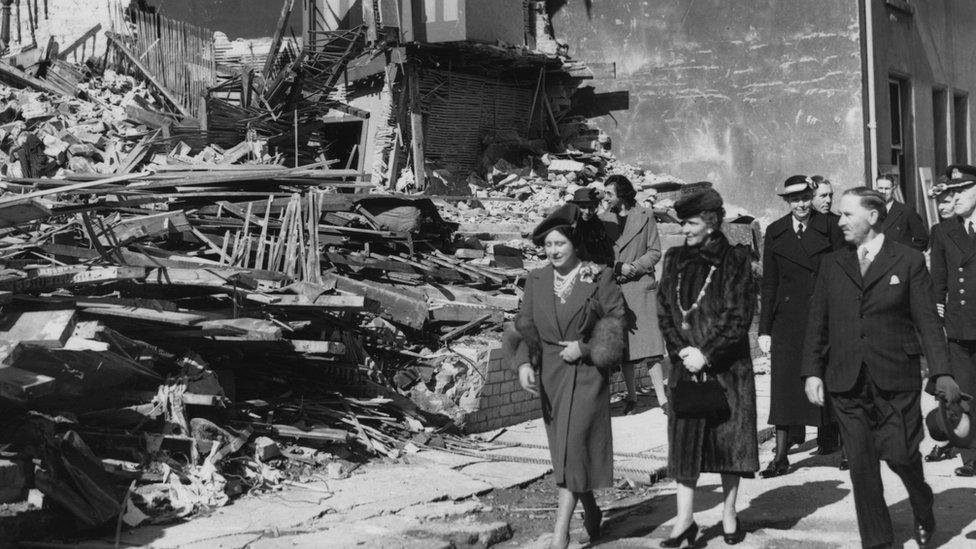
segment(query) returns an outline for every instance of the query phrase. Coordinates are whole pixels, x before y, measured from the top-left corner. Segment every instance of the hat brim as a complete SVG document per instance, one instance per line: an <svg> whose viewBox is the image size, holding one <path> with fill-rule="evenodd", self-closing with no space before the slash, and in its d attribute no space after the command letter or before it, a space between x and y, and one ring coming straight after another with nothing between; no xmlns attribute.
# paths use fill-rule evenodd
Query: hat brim
<svg viewBox="0 0 976 549"><path fill-rule="evenodd" d="M601 201L597 200L576 200L572 199L567 201L568 203L577 204L597 204Z"/></svg>
<svg viewBox="0 0 976 549"><path fill-rule="evenodd" d="M963 410L968 419L969 425L968 433L964 436L960 436L956 434L955 429L950 427L946 403L940 401L939 412L947 441L953 446L959 448L967 448L971 446L976 436L976 423L974 420L970 403L973 397L967 394L962 394L963 402L968 404L968 410Z"/></svg>
<svg viewBox="0 0 976 549"><path fill-rule="evenodd" d="M972 179L952 179L945 183L946 190L951 190L965 188L976 185L976 178Z"/></svg>
<svg viewBox="0 0 976 549"><path fill-rule="evenodd" d="M813 189L807 184L795 184L786 187L776 193L780 196L785 196L810 191L811 193Z"/></svg>

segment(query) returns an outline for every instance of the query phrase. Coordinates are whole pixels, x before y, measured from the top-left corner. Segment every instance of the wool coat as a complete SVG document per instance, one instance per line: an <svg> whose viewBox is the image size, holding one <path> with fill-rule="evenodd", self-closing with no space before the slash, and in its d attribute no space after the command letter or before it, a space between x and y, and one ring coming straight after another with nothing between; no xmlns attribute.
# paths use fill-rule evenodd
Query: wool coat
<svg viewBox="0 0 976 549"><path fill-rule="evenodd" d="M629 211L622 229L615 213L608 212L600 216L606 227L607 234L612 242L617 271L621 264L630 263L637 269L636 275L619 282L628 310L627 360L632 361L664 355L665 348L657 317L657 292L658 284L654 270L662 255L660 238L652 210L637 206Z"/></svg>
<svg viewBox="0 0 976 549"><path fill-rule="evenodd" d="M788 214L768 225L764 241L759 334L771 336L771 396L769 424L782 426L823 425L828 422L824 409L809 402L806 397L801 372L804 340L810 301L822 257L843 245L843 236L837 224L837 217L831 214L814 214L808 221L801 237L794 230L792 214Z"/></svg>
<svg viewBox="0 0 976 549"><path fill-rule="evenodd" d="M564 305L557 305L553 289L554 271L551 265L530 272L526 280L524 297L515 325L520 342L514 345L514 366L530 363L537 372L543 414L556 484L573 492L584 492L611 486L613 478L613 459L609 389L609 368L618 365L623 356L625 307L622 295L610 269L605 268L591 281L577 280ZM560 357L561 341L579 341L583 357L575 363L567 363Z"/></svg>
<svg viewBox="0 0 976 549"><path fill-rule="evenodd" d="M755 384L748 335L755 309L756 287L752 271L750 252L746 246L732 246L723 233L715 232L700 246L683 246L670 249L665 256L662 283L658 297L660 323L674 366L668 383L672 390L678 383L691 377L677 354L685 347L697 347L709 361L705 371L716 378L724 390L731 410L729 417L723 420L678 417L674 412L669 418L669 474L677 480L688 481L696 479L702 471L752 476L759 467ZM715 270L696 311L688 315L688 329L683 328L682 308L689 310L698 297L713 266ZM681 281L680 296L678 286L679 277Z"/></svg>
<svg viewBox="0 0 976 549"><path fill-rule="evenodd" d="M881 225L881 230L885 235L889 239L924 252L929 246L929 233L920 215L912 208L898 201L894 201Z"/></svg>

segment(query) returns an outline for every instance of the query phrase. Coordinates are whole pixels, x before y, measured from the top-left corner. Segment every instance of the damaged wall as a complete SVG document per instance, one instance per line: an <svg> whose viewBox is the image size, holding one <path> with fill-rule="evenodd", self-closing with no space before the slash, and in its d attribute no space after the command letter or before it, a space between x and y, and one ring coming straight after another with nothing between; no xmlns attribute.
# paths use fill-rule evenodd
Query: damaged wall
<svg viewBox="0 0 976 549"><path fill-rule="evenodd" d="M631 1L594 4L589 19L583 2L568 3L552 18L557 37L569 43L570 55L585 62L616 63L616 80L596 80L597 92L630 91L630 108L596 120L613 138L613 150L623 161L642 164L657 173L669 173L689 181L707 179L715 182L731 203L746 207L757 216L781 215L785 208L774 192L793 173L821 173L845 187L861 184L864 177L864 138L857 3L846 0L815 2L765 0L757 1L702 0L695 2L643 2Z"/></svg>
<svg viewBox="0 0 976 549"><path fill-rule="evenodd" d="M237 38L257 38L273 36L279 18L284 0L142 0L147 5L157 7L162 15L171 18L186 21L198 26L224 32L231 41ZM296 0L289 23L292 32L297 36L302 36L303 20L302 10L304 2Z"/></svg>

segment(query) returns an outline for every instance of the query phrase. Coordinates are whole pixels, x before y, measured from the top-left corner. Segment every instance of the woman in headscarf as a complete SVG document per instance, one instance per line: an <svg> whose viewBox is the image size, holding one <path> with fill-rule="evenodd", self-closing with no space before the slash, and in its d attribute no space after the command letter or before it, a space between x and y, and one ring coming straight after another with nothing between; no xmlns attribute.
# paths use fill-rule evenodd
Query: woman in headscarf
<svg viewBox="0 0 976 549"><path fill-rule="evenodd" d="M609 368L620 363L624 342L624 301L611 269L581 260L578 253L580 242L586 237L579 232L579 209L574 205L566 203L548 217L533 231L533 242L544 247L549 264L528 274L522 304L515 323L515 331L508 334L505 346L513 356L521 387L540 396L558 495L558 506L551 547L567 547L570 521L577 503L582 503L584 510L584 526L591 539L599 537L602 514L592 493L596 489L611 486L613 477L609 385Z"/></svg>
<svg viewBox="0 0 976 549"><path fill-rule="evenodd" d="M752 321L757 297L749 250L743 246L732 246L721 230L724 212L722 197L709 186L679 198L674 207L681 221L686 244L669 249L665 256L661 287L658 294L658 315L674 367L669 379L672 396L672 413L669 419L669 475L677 481L677 514L670 537L661 543L661 547L680 547L685 543L694 544L699 529L693 515L695 488L701 472L721 473L724 497L723 530L726 544L740 543L745 537L737 516L736 503L740 478L753 477L759 466L756 421L756 396L748 334ZM714 398L723 399L724 414L704 417L691 411L701 395L678 389L701 387L710 379L722 388Z"/></svg>

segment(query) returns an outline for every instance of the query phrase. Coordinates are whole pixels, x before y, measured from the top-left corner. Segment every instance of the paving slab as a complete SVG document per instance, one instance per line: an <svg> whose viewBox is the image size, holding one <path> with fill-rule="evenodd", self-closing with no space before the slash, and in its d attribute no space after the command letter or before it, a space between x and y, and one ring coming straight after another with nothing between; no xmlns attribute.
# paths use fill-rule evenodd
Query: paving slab
<svg viewBox="0 0 976 549"><path fill-rule="evenodd" d="M505 489L523 485L540 478L552 471L552 467L548 465L496 461L470 464L456 469L461 473L477 480L491 484L494 489Z"/></svg>

